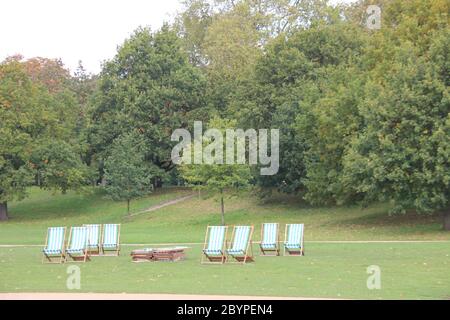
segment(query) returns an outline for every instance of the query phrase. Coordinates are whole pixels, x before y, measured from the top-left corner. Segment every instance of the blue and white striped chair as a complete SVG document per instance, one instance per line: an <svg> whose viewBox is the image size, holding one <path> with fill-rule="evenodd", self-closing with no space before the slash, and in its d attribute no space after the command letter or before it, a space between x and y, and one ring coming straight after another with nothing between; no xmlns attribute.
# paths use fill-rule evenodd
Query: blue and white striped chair
<svg viewBox="0 0 450 320"><path fill-rule="evenodd" d="M89 254L90 256L95 255L99 255L100 253L100 247L101 225L99 224L85 224L82 226L87 227L88 231L88 248Z"/></svg>
<svg viewBox="0 0 450 320"><path fill-rule="evenodd" d="M254 261L253 257L252 244L253 226L234 226L233 230L232 239L230 246L226 251L228 255L232 257L238 262L243 263L250 262ZM249 255L249 251L252 253Z"/></svg>
<svg viewBox="0 0 450 320"><path fill-rule="evenodd" d="M73 260L70 262L85 262L90 259L88 253L88 246L89 242L88 235L88 227L71 227L70 236L69 234L69 239L66 251L66 262L68 262L68 258L71 258Z"/></svg>
<svg viewBox="0 0 450 320"><path fill-rule="evenodd" d="M102 254L106 256L119 256L120 252L120 224L106 224L103 226L102 241L101 247L102 249ZM105 253L109 251L114 253L110 254Z"/></svg>
<svg viewBox="0 0 450 320"><path fill-rule="evenodd" d="M228 226L208 226L206 234L201 263L224 263L226 259L225 253L226 243L226 235L228 230ZM205 256L209 260L207 261L204 260Z"/></svg>
<svg viewBox="0 0 450 320"><path fill-rule="evenodd" d="M65 239L66 227L51 227L47 229L46 243L43 252L44 255L42 261L44 264L45 258L48 260L47 263L63 263L65 258ZM56 262L53 261L54 258L58 258L60 259Z"/></svg>
<svg viewBox="0 0 450 320"><path fill-rule="evenodd" d="M286 229L284 247L284 255L286 255L286 251L290 255L299 255L304 256L304 224L287 224Z"/></svg>
<svg viewBox="0 0 450 320"><path fill-rule="evenodd" d="M279 256L279 251L280 253L279 246L279 223L263 223L261 229L261 238L260 247L262 255L274 255ZM268 252L274 254L267 254Z"/></svg>

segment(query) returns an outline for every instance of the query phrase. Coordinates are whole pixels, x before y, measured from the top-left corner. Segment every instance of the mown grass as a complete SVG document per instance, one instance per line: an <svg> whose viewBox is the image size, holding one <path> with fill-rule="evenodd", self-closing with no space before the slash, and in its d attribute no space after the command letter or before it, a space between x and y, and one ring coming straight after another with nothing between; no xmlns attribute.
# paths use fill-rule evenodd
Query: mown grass
<svg viewBox="0 0 450 320"><path fill-rule="evenodd" d="M126 217L125 203L107 200L99 190L86 196L73 193L54 195L34 188L26 201L10 204L11 221L0 224L0 244L43 245L47 226L116 222L122 223L121 241L126 244L190 243L186 262L133 264L128 254L135 246L125 245L120 258L99 257L81 267L83 292L173 293L196 294L265 295L345 298L392 299L444 299L450 297L450 243L319 243L315 241L349 240L450 240L450 234L441 230L440 216L421 216L417 215L389 216L387 204L380 204L364 209L357 207L309 207L297 198L278 195L265 203L250 195L225 200L227 224L255 224L255 241L260 240L260 223L276 221L282 223L299 222L305 224L305 242L307 255L303 257L257 257L255 263L245 265L204 266L200 264L200 252L206 226L220 223L219 204L212 199L205 200L198 197L131 218ZM41 265L41 246L29 247L0 247L0 292L66 292L66 265ZM172 188L160 190L133 203L132 210L136 212L154 205L192 193L188 189ZM366 285L368 275L366 271L371 264L381 267L382 290L369 290Z"/></svg>
<svg viewBox="0 0 450 320"><path fill-rule="evenodd" d="M238 295L318 297L368 299L444 299L449 297L450 279L448 272L450 265L450 252L448 243L374 243L364 244L356 243L348 244L312 243L307 246L306 257L256 257L256 263L244 265L200 265L201 245L191 245L187 252L187 260L179 262L132 263L128 253L135 247L124 247L121 257L94 257L91 262L79 265L81 269L81 292L114 293L160 293ZM0 292L70 292L66 286L68 265L44 265L40 263L41 256L38 248L0 248ZM371 265L378 265L381 270L381 290L369 290L366 284L368 276L366 268Z"/></svg>

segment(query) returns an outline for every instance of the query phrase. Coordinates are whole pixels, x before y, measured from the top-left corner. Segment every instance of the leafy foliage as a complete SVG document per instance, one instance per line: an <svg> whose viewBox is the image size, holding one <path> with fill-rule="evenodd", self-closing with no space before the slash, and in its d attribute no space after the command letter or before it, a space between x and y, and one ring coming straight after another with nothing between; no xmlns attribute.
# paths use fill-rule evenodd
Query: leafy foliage
<svg viewBox="0 0 450 320"><path fill-rule="evenodd" d="M145 163L144 151L144 140L141 135L134 133L128 133L121 136L115 140L111 148L110 154L105 161L105 174L106 184L105 189L109 197L114 200L121 201L125 200L128 204L128 215L130 212L130 201L134 198L148 194L151 190L152 168Z"/></svg>
<svg viewBox="0 0 450 320"><path fill-rule="evenodd" d="M180 171L183 178L196 189L200 190L204 190L210 195L215 196L219 196L222 204L222 222L224 225L224 199L225 193L232 196L240 192L249 188L251 177L250 165L239 164L214 163L210 164L205 163L201 164L183 164ZM236 125L236 121L232 121L215 117L209 123L209 128L213 128L219 130L225 138L226 129L234 129ZM211 139L203 136L201 142L204 148L215 142ZM190 150L193 156L196 151L194 146L191 145ZM223 148L223 155L225 155L225 147L221 144L219 148ZM236 153L236 140L233 149Z"/></svg>
<svg viewBox="0 0 450 320"><path fill-rule="evenodd" d="M199 71L189 64L187 56L181 47L180 41L172 30L168 26L164 26L159 32L152 33L147 29L138 29L120 48L115 58L106 64L100 78L99 89L95 94L94 105L91 111L91 124L88 130L88 140L91 146L91 153L100 161L110 154L109 146L117 137L137 130L141 133L145 143L143 152L146 161L165 169L171 169L170 154L172 146L170 135L174 129L187 127L191 124L190 119L198 118L202 119L201 108L204 104L201 99L204 85L204 80Z"/></svg>

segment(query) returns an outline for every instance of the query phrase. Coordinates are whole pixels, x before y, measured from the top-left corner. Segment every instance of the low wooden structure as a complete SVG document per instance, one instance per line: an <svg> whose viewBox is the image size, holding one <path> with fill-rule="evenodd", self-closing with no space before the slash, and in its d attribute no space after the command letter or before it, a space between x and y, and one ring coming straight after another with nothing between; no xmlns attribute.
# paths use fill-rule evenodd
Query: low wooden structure
<svg viewBox="0 0 450 320"><path fill-rule="evenodd" d="M186 247L173 247L169 248L151 248L136 250L131 251L132 261L134 262L140 262L171 261L173 262L183 260L185 259L185 251Z"/></svg>

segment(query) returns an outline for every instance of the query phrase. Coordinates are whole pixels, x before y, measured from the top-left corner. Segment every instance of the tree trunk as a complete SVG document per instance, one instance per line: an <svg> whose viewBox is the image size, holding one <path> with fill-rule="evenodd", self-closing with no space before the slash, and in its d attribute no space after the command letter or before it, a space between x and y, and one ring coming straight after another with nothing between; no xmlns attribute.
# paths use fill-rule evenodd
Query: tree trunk
<svg viewBox="0 0 450 320"><path fill-rule="evenodd" d="M222 225L225 225L224 207L224 199L222 194L221 197L221 217Z"/></svg>
<svg viewBox="0 0 450 320"><path fill-rule="evenodd" d="M127 202L127 214L130 215L130 199L128 199Z"/></svg>
<svg viewBox="0 0 450 320"><path fill-rule="evenodd" d="M450 231L450 208L448 208L445 212L444 210L443 219L443 224L444 230L449 231Z"/></svg>
<svg viewBox="0 0 450 320"><path fill-rule="evenodd" d="M155 177L153 180L152 184L153 184L154 189L161 188L162 186L162 179L159 177Z"/></svg>
<svg viewBox="0 0 450 320"><path fill-rule="evenodd" d="M2 202L4 203L0 203L0 221L4 221L8 220L8 213L7 206L7 202Z"/></svg>

